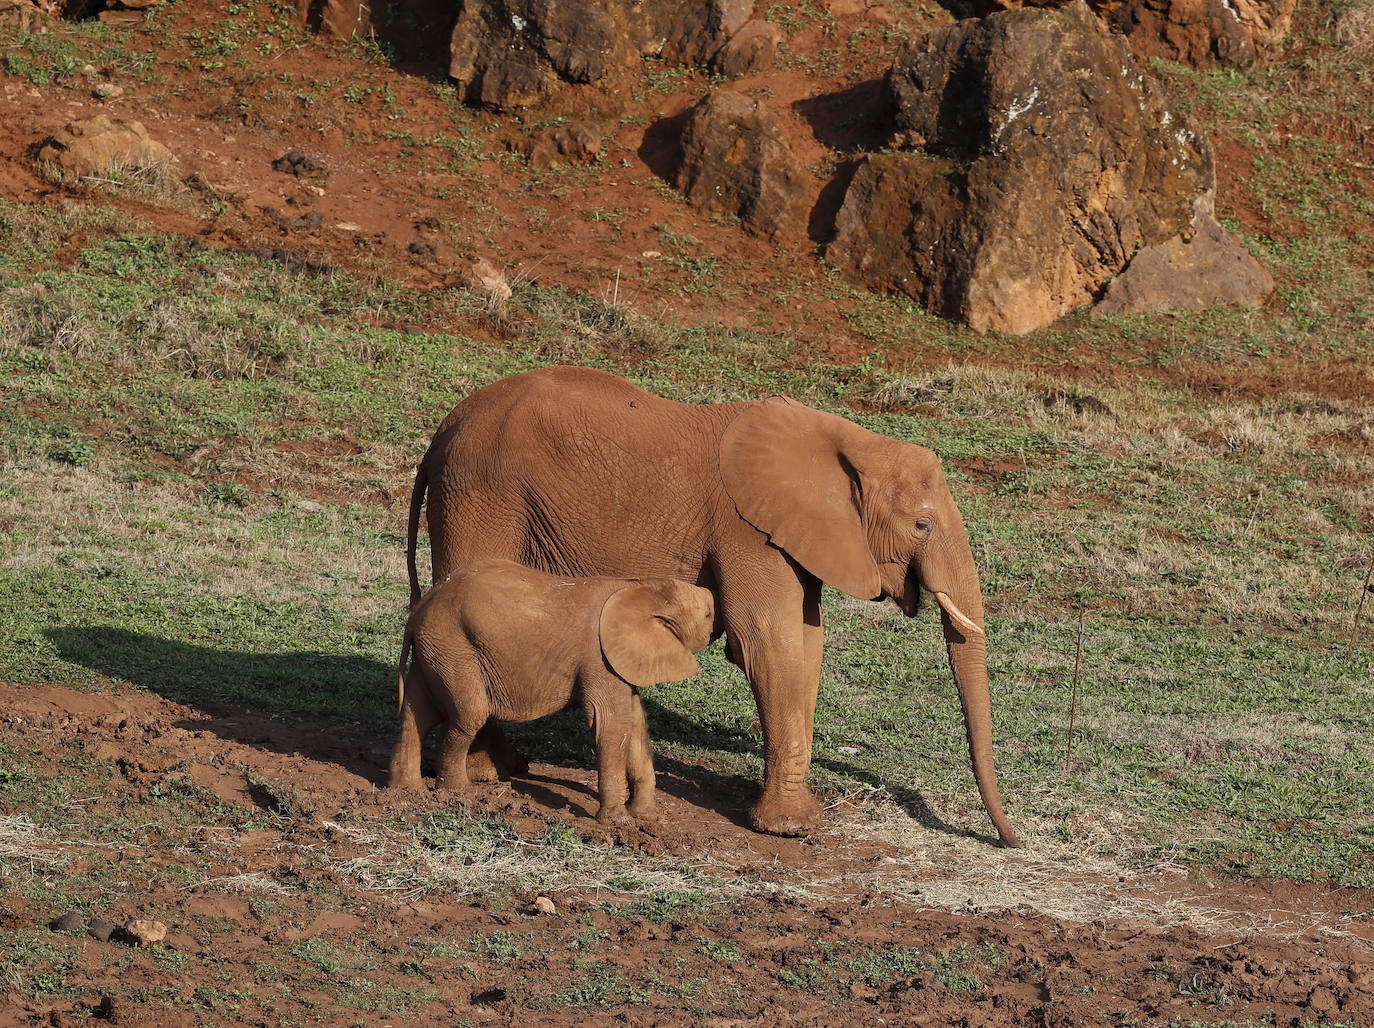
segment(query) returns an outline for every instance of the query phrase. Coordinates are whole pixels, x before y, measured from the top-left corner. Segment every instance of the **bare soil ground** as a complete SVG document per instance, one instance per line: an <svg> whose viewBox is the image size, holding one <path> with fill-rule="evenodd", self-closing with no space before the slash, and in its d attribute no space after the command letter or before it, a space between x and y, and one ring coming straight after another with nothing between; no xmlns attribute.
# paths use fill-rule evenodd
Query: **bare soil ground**
<svg viewBox="0 0 1374 1028"><path fill-rule="evenodd" d="M349 827L445 808L443 797L400 797L377 788L388 752L383 740L342 722L273 718L242 709L197 710L131 689L89 694L60 687L0 686L5 731L52 756L44 775L72 775L71 750L116 767L119 773L80 800L84 816L119 818L186 782L230 807L273 814L267 826L243 833L210 821L171 827L154 819L138 844L64 843L65 874L118 872L136 887L93 913L115 922L154 915L171 930L156 952L84 938L66 975L83 998L32 1002L11 996L0 1025L73 1024L104 1017L120 1024L275 1023L264 1016L318 1020L340 1000L318 974L371 996L403 995L402 1011L347 1011L352 1024L417 1023L447 1016L471 1023L787 1024L1072 1025L1147 1023L1364 1024L1374 1017L1374 925L1349 913L1370 908L1370 895L1283 883L1228 884L1197 877L1130 881L1060 880L1060 898L1084 894L1097 914L1081 922L1052 917L1026 906L960 912L923 903L922 887L938 899L943 868L934 863L898 897L882 887L883 867L901 861L902 852L855 828L854 799L836 798L826 829L806 841L762 837L739 825L752 786L699 768L669 767L663 775L664 819L643 828L601 829L587 815L594 779L588 770L536 764L527 778L478 787L477 809L508 816L524 836L564 819L592 839L695 865L725 891L713 906L623 913L628 899L581 889L536 889L519 882L506 900L413 895L404 880L376 878L377 836ZM6 932L33 931L56 915L41 891L0 898L0 924ZM568 983L585 979L588 956L608 986L569 997ZM689 1001L653 990L666 979L693 987ZM993 881L1005 856L981 843ZM531 904L539 893L553 900L557 913L540 915ZM199 859L193 879L177 873L189 852ZM34 849L37 869L54 851Z"/></svg>

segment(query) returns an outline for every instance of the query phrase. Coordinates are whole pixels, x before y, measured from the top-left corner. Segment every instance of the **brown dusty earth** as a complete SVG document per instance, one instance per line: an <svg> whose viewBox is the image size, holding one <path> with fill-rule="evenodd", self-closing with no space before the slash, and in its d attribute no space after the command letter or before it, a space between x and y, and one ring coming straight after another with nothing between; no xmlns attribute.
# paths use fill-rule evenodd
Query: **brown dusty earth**
<svg viewBox="0 0 1374 1028"><path fill-rule="evenodd" d="M352 828L445 809L443 798L398 796L378 788L387 755L386 742L345 723L272 717L241 709L196 710L133 689L86 693L59 687L0 685L3 737L46 755L38 777L71 775L73 766L114 769L99 785L83 779L78 802L83 818L117 820L177 788L265 818L244 832L210 818L171 825L151 816L138 843L65 842L67 876L112 874L131 888L89 911L117 923L144 916L167 924L168 938L152 950L82 937L67 975L73 992L41 1002L0 999L0 1025L73 1024L102 1016L104 996L118 1025L218 1023L499 1023L1037 1025L1260 1023L1280 1025L1374 1023L1374 927L1344 912L1370 908L1371 895L1285 883L1244 885L1159 879L1119 886L1121 901L1146 900L1144 915L1077 923L1027 909L948 911L884 892L876 875L894 848L850 832L845 801L832 804L826 828L808 840L768 839L739 826L751 786L678 765L662 774L663 819L643 829L601 829L589 818L593 780L588 770L536 764L528 779L477 787L476 808L504 815L530 838L563 820L593 840L691 864L729 891L705 907L635 907L633 898L575 888L542 890L520 882L504 899L383 887L350 871L350 862L375 856L376 839ZM0 932L36 931L65 910L39 889L0 899ZM1206 901L1208 931L1148 914ZM557 910L543 915L531 905L542 891ZM1060 886L1101 892L1105 883L1085 880ZM178 872L190 854L198 870L192 878Z"/></svg>

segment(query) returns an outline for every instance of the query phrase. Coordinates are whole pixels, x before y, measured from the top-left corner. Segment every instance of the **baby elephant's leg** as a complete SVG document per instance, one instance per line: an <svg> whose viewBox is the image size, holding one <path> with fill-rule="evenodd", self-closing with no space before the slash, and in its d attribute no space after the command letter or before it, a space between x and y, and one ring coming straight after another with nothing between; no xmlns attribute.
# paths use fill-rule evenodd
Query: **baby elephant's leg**
<svg viewBox="0 0 1374 1028"><path fill-rule="evenodd" d="M486 685L478 667L459 664L445 670L445 682L439 693L440 704L445 708L447 730L439 750L436 783L439 788L465 794L470 783L467 768L467 758L473 739L488 721L490 706Z"/></svg>
<svg viewBox="0 0 1374 1028"><path fill-rule="evenodd" d="M627 810L633 816L641 820L654 821L658 819L656 800L656 778L652 760L652 750L643 703L637 689L631 695L631 716L629 762L628 772L633 796Z"/></svg>
<svg viewBox="0 0 1374 1028"><path fill-rule="evenodd" d="M627 820L626 803L629 797L627 774L633 727L630 689L623 682L600 680L584 683L583 692L584 706L589 723L594 733L598 762L598 786L601 805L596 818L603 823L618 823Z"/></svg>
<svg viewBox="0 0 1374 1028"><path fill-rule="evenodd" d="M423 741L439 719L439 714L430 697L429 686L422 671L413 666L406 674L401 715L401 726L389 768L389 786L393 788L417 789L422 787L420 767Z"/></svg>

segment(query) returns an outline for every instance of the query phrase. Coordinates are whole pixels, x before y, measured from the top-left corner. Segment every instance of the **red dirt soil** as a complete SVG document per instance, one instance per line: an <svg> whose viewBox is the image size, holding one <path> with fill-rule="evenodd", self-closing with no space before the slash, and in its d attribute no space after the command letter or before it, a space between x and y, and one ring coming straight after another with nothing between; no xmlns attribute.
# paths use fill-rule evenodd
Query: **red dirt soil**
<svg viewBox="0 0 1374 1028"><path fill-rule="evenodd" d="M862 891L814 900L748 895L709 911L686 909L658 917L617 915L626 898L567 890L550 894L558 914L533 914L533 894L481 900L433 890L417 897L362 889L343 864L365 850L345 830L442 806L443 800L378 790L388 747L372 733L329 719L285 719L238 709L197 710L128 688L93 694L57 687L0 684L1 737L46 755L42 777L72 775L71 749L117 771L109 780L82 781L85 814L115 818L186 778L232 807L270 806L289 794L291 808L260 830L229 837L212 824L152 828L141 847L72 843L68 875L117 867L130 890L114 898L95 889L93 912L113 920L155 915L171 930L166 942L150 950L83 939L68 975L74 993L37 1002L0 994L0 1026L80 1023L108 995L120 1025L197 1024L187 1009L224 1014L213 990L234 984L234 1023L271 1023L328 1009L356 1024L423 1023L437 1016L483 1024L873 1024L1021 1026L1118 1024L1128 1014L1168 1023L1271 1018L1278 1027L1314 1022L1366 1024L1374 1017L1374 925L1333 933L1322 924L1350 909L1369 909L1373 896L1291 884L1209 885L1209 904L1269 923L1275 910L1306 924L1271 924L1275 938L1249 931L1220 934L1139 922L1066 923L1025 908L964 914L928 909ZM603 830L587 815L594 777L589 770L537 765L527 779L478 787L477 808L505 814L530 835L560 819L595 839L693 863L709 854L711 874L786 885L798 870L815 882L862 875L894 850L829 828L804 841L762 837L734 823L749 797L737 782L681 765L663 776L663 822L643 829ZM366 951L366 964L332 972L324 981L362 977L371 991L424 988L399 1017L342 1010L335 995L312 991L321 959ZM39 890L0 898L0 932L36 931L65 910ZM212 880L249 874L298 883L288 894L263 897L216 890ZM568 991L587 981L594 956L634 998L591 992L569 1007ZM211 856L200 886L175 873L187 852ZM415 940L432 940L472 952L436 952L416 963ZM521 955L484 960L484 946L510 945ZM264 981L262 968L276 965L291 990ZM925 961L900 962L914 949Z"/></svg>

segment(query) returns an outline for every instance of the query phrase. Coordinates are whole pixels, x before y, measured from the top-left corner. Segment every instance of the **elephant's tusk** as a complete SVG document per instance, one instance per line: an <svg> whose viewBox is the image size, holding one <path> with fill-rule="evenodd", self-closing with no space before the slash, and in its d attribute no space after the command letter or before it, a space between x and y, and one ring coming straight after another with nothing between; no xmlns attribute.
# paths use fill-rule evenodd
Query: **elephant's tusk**
<svg viewBox="0 0 1374 1028"><path fill-rule="evenodd" d="M944 612L965 632L980 636L984 635L984 629L967 617L954 603L947 593L941 592L935 592L934 594Z"/></svg>

